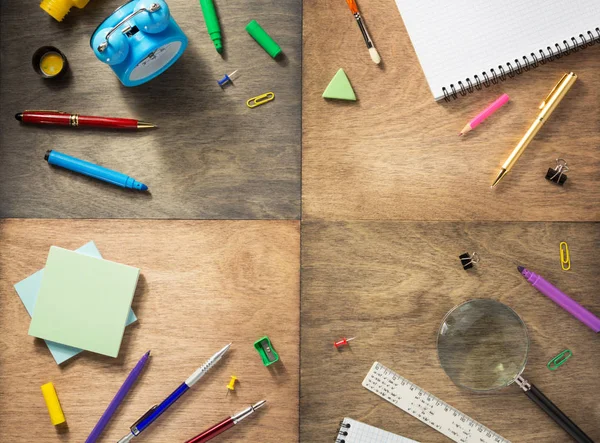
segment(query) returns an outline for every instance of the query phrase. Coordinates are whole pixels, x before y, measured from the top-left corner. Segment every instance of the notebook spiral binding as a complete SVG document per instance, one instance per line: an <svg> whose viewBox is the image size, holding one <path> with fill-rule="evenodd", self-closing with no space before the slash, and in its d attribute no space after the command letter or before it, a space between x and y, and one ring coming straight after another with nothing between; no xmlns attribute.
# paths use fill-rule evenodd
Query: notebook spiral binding
<svg viewBox="0 0 600 443"><path fill-rule="evenodd" d="M571 36L571 43L564 39L561 45L555 42L554 49L549 45L545 51L540 48L538 54L532 52L529 57L524 55L521 61L515 58L514 62L507 62L505 67L499 64L497 70L494 68L489 69L489 73L484 71L481 79L478 74L473 75L473 80L466 78L464 84L461 80L457 82L457 86L450 84L449 88L443 87L444 100L448 103L452 99L457 99L459 94L465 96L475 90L480 90L491 85L515 76L545 63L569 54L600 42L600 27L596 27L594 31L587 31L587 35L579 34L578 38Z"/></svg>
<svg viewBox="0 0 600 443"><path fill-rule="evenodd" d="M343 419L340 423L340 429L338 432L338 437L336 437L335 443L345 443L345 439L342 437L346 437L348 434L347 428L348 430L351 426L350 423L345 423Z"/></svg>

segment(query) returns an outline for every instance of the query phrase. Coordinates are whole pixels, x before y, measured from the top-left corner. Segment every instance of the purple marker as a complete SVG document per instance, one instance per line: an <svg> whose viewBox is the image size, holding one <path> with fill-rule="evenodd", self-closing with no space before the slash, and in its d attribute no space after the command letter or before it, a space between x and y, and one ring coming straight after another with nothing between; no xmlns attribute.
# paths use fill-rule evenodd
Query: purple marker
<svg viewBox="0 0 600 443"><path fill-rule="evenodd" d="M564 293L540 276L520 266L516 268L527 280L533 287L552 300L562 308L568 312L591 329L596 333L600 332L600 319L592 313L580 305Z"/></svg>
<svg viewBox="0 0 600 443"><path fill-rule="evenodd" d="M115 396L86 440L85 443L95 443L114 414L122 401L125 397L141 373L147 362L151 353L149 350L139 361L129 374L121 387L120 387Z"/></svg>

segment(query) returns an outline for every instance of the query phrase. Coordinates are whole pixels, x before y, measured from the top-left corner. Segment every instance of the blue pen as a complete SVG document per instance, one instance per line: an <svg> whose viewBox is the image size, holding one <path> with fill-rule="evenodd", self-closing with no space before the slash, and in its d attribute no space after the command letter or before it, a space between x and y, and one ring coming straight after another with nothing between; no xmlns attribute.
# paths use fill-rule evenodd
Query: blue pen
<svg viewBox="0 0 600 443"><path fill-rule="evenodd" d="M124 174L71 156L52 150L48 150L45 155L45 159L49 164L67 169L85 175L122 187L132 189L143 191L149 190L146 185Z"/></svg>
<svg viewBox="0 0 600 443"><path fill-rule="evenodd" d="M137 436L149 426L164 412L183 395L186 391L203 377L223 356L229 349L232 343L230 343L211 357L205 364L198 369L183 383L161 403L152 407L130 427L130 432L117 443L127 443Z"/></svg>

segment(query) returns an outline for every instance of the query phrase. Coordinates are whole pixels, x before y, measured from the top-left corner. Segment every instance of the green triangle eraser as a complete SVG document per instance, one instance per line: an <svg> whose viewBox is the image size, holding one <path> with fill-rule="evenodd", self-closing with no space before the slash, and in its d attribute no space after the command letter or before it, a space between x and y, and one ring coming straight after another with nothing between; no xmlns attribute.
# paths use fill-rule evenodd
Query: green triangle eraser
<svg viewBox="0 0 600 443"><path fill-rule="evenodd" d="M322 95L323 98L335 99L348 100L356 101L356 97L352 87L343 69L341 67L330 82L326 89Z"/></svg>

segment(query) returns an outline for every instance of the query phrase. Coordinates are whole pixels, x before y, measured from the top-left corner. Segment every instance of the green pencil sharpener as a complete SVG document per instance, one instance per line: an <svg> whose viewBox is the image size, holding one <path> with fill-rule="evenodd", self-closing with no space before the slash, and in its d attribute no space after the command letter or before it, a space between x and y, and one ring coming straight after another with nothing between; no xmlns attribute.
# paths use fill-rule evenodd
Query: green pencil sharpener
<svg viewBox="0 0 600 443"><path fill-rule="evenodd" d="M254 345L255 348L260 355L265 368L276 362L279 361L279 356L273 347L270 340L266 335L255 342Z"/></svg>

